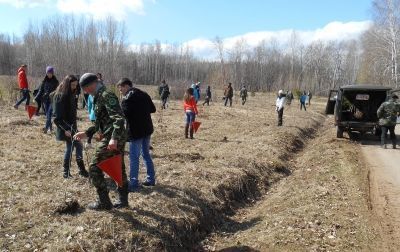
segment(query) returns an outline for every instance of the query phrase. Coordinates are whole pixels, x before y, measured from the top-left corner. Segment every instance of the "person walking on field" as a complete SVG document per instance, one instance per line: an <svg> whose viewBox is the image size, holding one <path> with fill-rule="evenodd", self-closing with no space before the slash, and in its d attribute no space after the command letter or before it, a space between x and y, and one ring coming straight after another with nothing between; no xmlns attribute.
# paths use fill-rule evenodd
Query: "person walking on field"
<svg viewBox="0 0 400 252"><path fill-rule="evenodd" d="M301 111L304 107L305 112L306 110L306 105L305 105L307 97L305 90L301 95L300 98L300 109Z"/></svg>
<svg viewBox="0 0 400 252"><path fill-rule="evenodd" d="M224 91L225 102L224 106L227 106L228 102L228 99L230 103L230 107L232 107L232 103L233 93L232 83L229 82L228 86Z"/></svg>
<svg viewBox="0 0 400 252"><path fill-rule="evenodd" d="M43 133L48 133L52 131L52 118L53 114L52 101L51 95L57 88L59 84L59 82L54 74L54 68L50 66L49 65L46 69L46 75L41 84L37 97L41 97L41 101L43 102L45 108L46 114L46 122L45 126L43 129Z"/></svg>
<svg viewBox="0 0 400 252"><path fill-rule="evenodd" d="M378 108L377 113L379 120L379 124L381 127L382 132L381 135L381 144L382 148L386 149L386 136L388 131L390 132L390 136L392 143L393 149L396 149L396 144L397 146L396 140L395 127L397 122L397 118L400 112L400 105L398 102L398 97L396 94L392 94L390 99L387 101L381 104L382 105Z"/></svg>
<svg viewBox="0 0 400 252"><path fill-rule="evenodd" d="M278 97L276 101L276 109L278 116L278 126L282 126L283 124L283 115L285 103L285 93L284 95L283 90L279 90L278 95Z"/></svg>
<svg viewBox="0 0 400 252"><path fill-rule="evenodd" d="M242 100L242 105L244 105L246 103L248 94L246 87L243 85L240 91L240 96Z"/></svg>
<svg viewBox="0 0 400 252"><path fill-rule="evenodd" d="M100 84L95 74L91 73L86 73L79 79L79 84L84 92L90 94L94 97L95 113L96 118L95 125L90 127L84 132L79 132L74 135L74 140L79 141L87 137L90 137L96 134L96 138L101 142L96 149L95 154L89 168L89 173L92 183L96 188L99 197L98 201L88 205L88 208L94 210L109 210L113 208L121 208L128 207L128 184L124 160L125 143L127 138L127 133L125 127L125 120L117 96L112 92L107 90L105 86ZM121 164L122 170L122 187L118 187L119 200L113 205L109 197L109 193L103 171L96 165L100 162L108 159L118 154L122 155L122 160Z"/></svg>
<svg viewBox="0 0 400 252"><path fill-rule="evenodd" d="M203 107L206 103L208 107L212 98L212 95L211 88L209 85L206 90L206 94L205 101L203 104Z"/></svg>
<svg viewBox="0 0 400 252"><path fill-rule="evenodd" d="M19 105L26 100L25 107L29 106L30 100L29 88L26 74L27 72L27 65L23 64L25 65L21 65L18 69L17 74L18 83L21 95L21 97L16 103L14 106L15 109L18 109Z"/></svg>
<svg viewBox="0 0 400 252"><path fill-rule="evenodd" d="M311 100L313 95L312 94L310 90L309 90L307 94L308 98L308 103L309 107L311 104Z"/></svg>
<svg viewBox="0 0 400 252"><path fill-rule="evenodd" d="M77 109L75 99L75 95L78 83L78 79L72 75L67 75L56 90L53 98L54 112L55 116L54 123L56 126L56 139L59 141L65 141L66 145L63 167L63 177L67 178L71 177L70 170L72 154L74 148L75 148L76 158L76 162L79 169L79 175L86 177L90 177L85 167L83 159L83 147L81 141L74 141L72 138L73 134L77 131Z"/></svg>
<svg viewBox="0 0 400 252"><path fill-rule="evenodd" d="M198 113L196 102L196 101L193 94L194 94L194 89L190 88L186 90L184 97L184 109L186 116L185 132L185 136L186 140L190 135L190 139L191 139L195 138L193 137L194 133L193 124L195 121L196 116Z"/></svg>
<svg viewBox="0 0 400 252"><path fill-rule="evenodd" d="M154 129L152 121L151 114L156 112L156 108L150 96L145 92L139 89L133 87L131 80L124 78L118 82L117 86L120 92L123 96L121 103L121 106L127 122L128 139L129 143L130 175L129 185L128 187L130 192L135 192L140 188L138 179L139 173L139 163L140 155L142 155L147 172L147 179L141 184L144 186L155 186L155 174L154 165L150 153L150 142Z"/></svg>
<svg viewBox="0 0 400 252"><path fill-rule="evenodd" d="M168 100L170 93L170 89L168 85L164 79L159 87L159 95L162 103L161 108L162 109L166 109L166 104Z"/></svg>

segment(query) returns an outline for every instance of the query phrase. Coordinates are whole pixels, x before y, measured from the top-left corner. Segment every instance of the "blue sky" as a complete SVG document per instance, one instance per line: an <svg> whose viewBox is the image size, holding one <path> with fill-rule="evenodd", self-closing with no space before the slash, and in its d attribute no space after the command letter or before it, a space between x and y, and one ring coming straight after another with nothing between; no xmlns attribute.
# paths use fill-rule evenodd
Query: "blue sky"
<svg viewBox="0 0 400 252"><path fill-rule="evenodd" d="M143 42L153 42L157 39L165 44L178 43L186 43L198 50L208 50L212 40L217 35L227 40L233 47L234 41L244 37L249 44L254 44L272 37L283 41L287 40L292 30L299 31L302 39L309 41L324 38L335 39L352 38L359 35L369 27L371 0L229 0L86 0L0 0L0 32L21 35L26 28L30 20L39 21L54 15L72 14L79 15L92 15L98 20L110 15L126 23L128 44L137 45Z"/></svg>

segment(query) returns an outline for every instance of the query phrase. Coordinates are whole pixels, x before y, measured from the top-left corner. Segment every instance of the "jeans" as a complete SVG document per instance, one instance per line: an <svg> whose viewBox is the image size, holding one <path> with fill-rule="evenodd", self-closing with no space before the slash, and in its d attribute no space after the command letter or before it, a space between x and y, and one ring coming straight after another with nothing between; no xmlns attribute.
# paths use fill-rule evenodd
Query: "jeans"
<svg viewBox="0 0 400 252"><path fill-rule="evenodd" d="M73 149L76 148L76 153L75 151L76 156L76 160L82 160L83 158L83 147L81 142L79 141L74 141L73 143L70 141L66 141L66 147L65 149L64 160L68 160L70 164L71 161Z"/></svg>
<svg viewBox="0 0 400 252"><path fill-rule="evenodd" d="M46 113L46 120L45 129L48 130L52 130L52 117L53 111L50 99L47 99L44 104Z"/></svg>
<svg viewBox="0 0 400 252"><path fill-rule="evenodd" d="M162 109L166 109L166 105L168 98L162 98Z"/></svg>
<svg viewBox="0 0 400 252"><path fill-rule="evenodd" d="M134 189L139 186L138 178L139 174L139 162L141 153L147 170L147 176L146 181L147 181L153 184L155 183L155 174L154 165L152 159L150 155L150 141L151 137L150 135L143 138L131 141L129 147L130 155L129 153L130 163L130 179L129 188Z"/></svg>
<svg viewBox="0 0 400 252"><path fill-rule="evenodd" d="M396 141L395 126L382 126L381 129L382 130L381 137L381 145L387 144L386 143L386 135L389 130L390 133L390 139L392 140L392 144L395 145L396 145Z"/></svg>
<svg viewBox="0 0 400 252"><path fill-rule="evenodd" d="M230 101L230 107L232 107L232 97L226 97L225 100L225 104L223 105L227 106L228 100Z"/></svg>
<svg viewBox="0 0 400 252"><path fill-rule="evenodd" d="M278 126L282 126L283 122L283 116L284 108L281 109L277 111L278 115Z"/></svg>
<svg viewBox="0 0 400 252"><path fill-rule="evenodd" d="M192 127L192 125L195 120L196 116L194 112L186 112L186 124L187 124L191 125L189 126Z"/></svg>
<svg viewBox="0 0 400 252"><path fill-rule="evenodd" d="M30 97L29 90L27 89L23 89L19 92L21 92L22 96L17 102L15 105L15 106L19 106L22 102L26 100L26 105L29 105L30 101Z"/></svg>
<svg viewBox="0 0 400 252"><path fill-rule="evenodd" d="M300 110L302 110L303 106L305 111L306 111L306 109L305 102L301 102L300 106Z"/></svg>

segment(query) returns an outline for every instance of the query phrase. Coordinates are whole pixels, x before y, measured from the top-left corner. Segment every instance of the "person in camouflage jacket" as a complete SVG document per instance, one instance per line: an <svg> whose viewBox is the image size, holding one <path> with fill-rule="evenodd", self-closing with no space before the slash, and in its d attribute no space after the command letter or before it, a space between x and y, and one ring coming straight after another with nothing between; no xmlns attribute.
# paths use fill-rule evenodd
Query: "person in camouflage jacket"
<svg viewBox="0 0 400 252"><path fill-rule="evenodd" d="M88 205L88 209L99 210L109 210L113 207L117 208L128 207L128 184L124 161L122 157L122 171L123 187L118 187L119 201L113 206L110 200L106 183L103 172L96 164L118 154L124 155L125 144L127 139L127 134L125 126L125 119L117 97L115 94L107 90L105 86L99 83L95 74L87 73L80 78L79 83L84 92L94 96L95 123L84 132L79 132L73 137L77 140L88 137L94 136L100 143L96 150L94 157L90 165L89 173L92 183L96 188L99 196L99 201Z"/></svg>
<svg viewBox="0 0 400 252"><path fill-rule="evenodd" d="M390 133L390 137L392 141L393 148L396 149L396 141L395 128L397 120L400 110L400 105L398 102L398 96L394 94L392 94L390 99L387 101L381 104L381 105L377 111L377 113L379 120L379 126L380 124L382 130L381 139L381 144L383 148L386 148L386 136L388 130Z"/></svg>

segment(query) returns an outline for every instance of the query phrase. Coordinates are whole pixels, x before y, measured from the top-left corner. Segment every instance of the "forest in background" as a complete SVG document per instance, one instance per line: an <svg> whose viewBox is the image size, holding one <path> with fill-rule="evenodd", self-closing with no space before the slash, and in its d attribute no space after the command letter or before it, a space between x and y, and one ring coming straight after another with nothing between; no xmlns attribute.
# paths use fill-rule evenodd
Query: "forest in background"
<svg viewBox="0 0 400 252"><path fill-rule="evenodd" d="M232 49L226 49L223 38L216 37L213 41L218 60L206 60L195 57L190 47L183 45L170 45L164 48L159 41L149 44L143 44L135 51L127 42L125 24L110 17L105 20L99 21L84 17L68 16L54 16L37 23L30 23L22 37L0 34L0 75L15 75L18 66L24 63L29 65L29 75L37 78L44 76L45 66L50 65L55 67L59 79L68 74L81 74L85 72L101 72L107 83L114 83L122 77L128 77L138 84L158 84L164 79L173 86L198 81L217 88L232 82L236 90L244 83L251 91L275 91L279 89L310 90L314 93L324 95L330 89L353 83L364 83L399 87L399 75L398 62L400 53L398 49L400 38L400 0L373 0L372 5L372 25L359 39L344 42L332 41L317 41L306 45L300 41L294 30L290 40L285 46L275 40L263 41L251 49L244 40L237 41Z"/></svg>

